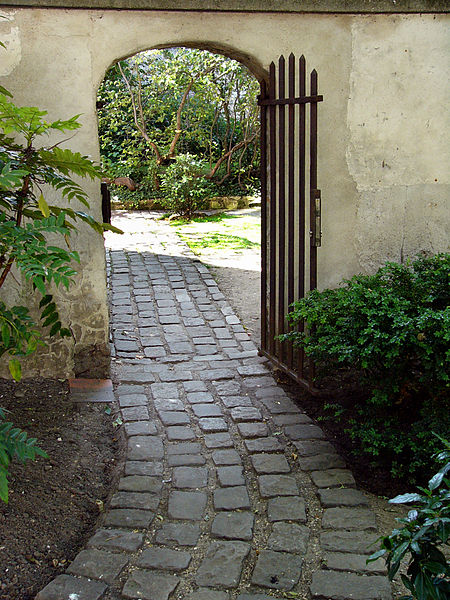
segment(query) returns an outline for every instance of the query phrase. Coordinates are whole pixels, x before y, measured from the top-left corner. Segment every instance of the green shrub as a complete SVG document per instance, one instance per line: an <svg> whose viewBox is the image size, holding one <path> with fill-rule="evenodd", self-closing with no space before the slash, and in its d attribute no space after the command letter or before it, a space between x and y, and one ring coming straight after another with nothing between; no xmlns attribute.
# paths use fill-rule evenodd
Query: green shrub
<svg viewBox="0 0 450 600"><path fill-rule="evenodd" d="M369 392L365 400L358 400L354 407L354 418L350 420L350 435L366 453L390 463L394 475L414 474L429 463L430 450L436 449L436 443L431 434L431 429L445 436L449 426L449 403L450 315L449 298L450 254L441 254L426 258L421 258L407 265L388 263L373 275L356 275L337 289L311 292L307 297L294 304L288 318L295 325L304 320L307 325L305 332L292 332L282 337L301 347L318 364L319 374L340 367L355 369L362 384Z"/></svg>
<svg viewBox="0 0 450 600"><path fill-rule="evenodd" d="M174 162L167 168L162 177L161 186L164 196L163 201L164 207L168 209L173 213L190 219L196 211L203 207L205 200L211 195L212 183L204 177L208 170L207 165L194 155L188 154L181 154L176 157Z"/></svg>
<svg viewBox="0 0 450 600"><path fill-rule="evenodd" d="M381 549L368 558L368 563L383 556L387 563L389 579L393 580L404 558L409 557L408 567L406 575L402 574L401 578L405 586L413 595L404 596L404 600L444 600L450 597L450 567L442 549L449 546L450 526L450 481L445 477L450 470L450 444L445 439L440 438L446 449L437 455L437 460L447 462L441 470L429 480L427 488L418 488L422 493L402 494L389 501L394 504L411 504L412 506L406 518L396 520L405 526L396 529L388 536L380 537Z"/></svg>

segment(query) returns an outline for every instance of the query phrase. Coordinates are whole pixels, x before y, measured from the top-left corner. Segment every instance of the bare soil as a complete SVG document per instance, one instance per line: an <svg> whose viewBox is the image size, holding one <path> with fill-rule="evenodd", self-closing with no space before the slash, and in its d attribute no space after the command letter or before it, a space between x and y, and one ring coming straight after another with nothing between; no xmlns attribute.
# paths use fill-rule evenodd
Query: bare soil
<svg viewBox="0 0 450 600"><path fill-rule="evenodd" d="M10 495L8 504L0 503L0 600L32 600L37 592L65 569L90 536L113 484L120 456L121 440L112 425L112 417L105 414L104 405L75 405L69 401L67 382L39 379L27 380L17 383L0 379L0 406L10 411L7 419L27 431L30 436L38 438L40 447L46 451L50 458L24 464L16 462L10 466Z"/></svg>

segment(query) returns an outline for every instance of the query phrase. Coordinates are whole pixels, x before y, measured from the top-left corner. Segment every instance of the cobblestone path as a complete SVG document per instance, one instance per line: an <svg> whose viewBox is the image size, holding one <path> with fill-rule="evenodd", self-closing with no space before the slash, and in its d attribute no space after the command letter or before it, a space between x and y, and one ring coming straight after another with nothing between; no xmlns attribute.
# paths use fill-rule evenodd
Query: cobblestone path
<svg viewBox="0 0 450 600"><path fill-rule="evenodd" d="M115 393L124 423L128 446L124 471L101 526L66 571L37 595L38 600L112 600L141 598L148 600L269 600L274 598L381 600L391 599L391 588L383 572L383 564L365 564L369 544L377 537L375 519L364 495L354 488L354 478L323 434L274 381L271 373L205 266L197 261L168 225L140 215L133 218L133 233L109 238L108 260L111 295Z"/></svg>

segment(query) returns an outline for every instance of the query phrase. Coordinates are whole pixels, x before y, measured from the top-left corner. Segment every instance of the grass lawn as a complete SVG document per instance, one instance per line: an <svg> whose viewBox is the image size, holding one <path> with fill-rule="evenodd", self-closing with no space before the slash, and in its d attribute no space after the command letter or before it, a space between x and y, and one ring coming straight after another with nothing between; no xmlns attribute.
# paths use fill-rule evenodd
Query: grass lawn
<svg viewBox="0 0 450 600"><path fill-rule="evenodd" d="M259 249L261 230L259 209L247 209L240 211L234 211L230 213L220 213L213 215L195 218L190 221L180 219L171 221L171 226L175 227L180 238L188 244L195 254L201 255L203 250L230 250L237 253L250 249Z"/></svg>

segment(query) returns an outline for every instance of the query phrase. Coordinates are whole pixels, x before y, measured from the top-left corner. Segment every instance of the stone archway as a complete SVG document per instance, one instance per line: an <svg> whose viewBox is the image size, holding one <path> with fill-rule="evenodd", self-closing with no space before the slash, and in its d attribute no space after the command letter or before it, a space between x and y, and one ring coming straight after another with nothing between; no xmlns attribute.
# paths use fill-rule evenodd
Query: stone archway
<svg viewBox="0 0 450 600"><path fill-rule="evenodd" d="M209 53L210 58L214 55L220 55L230 59L235 63L240 63L250 74L250 78L257 82L264 81L268 74L262 67L257 60L235 49L212 43L206 43L180 42L176 44L170 43L159 44L156 48L149 48L149 51L164 49L180 48L200 50L200 53ZM143 142L146 147L150 144L149 155L143 150L145 156L149 159L152 155L158 162L160 171L165 168L160 165L167 165L169 161L174 159L169 157L173 155L166 155L167 147L163 152L164 145L157 141L156 143L158 147L154 149L154 144L148 140L152 137L152 127L148 126L148 131L146 127L137 116L135 112L135 125L139 131L146 131L142 134L147 142ZM100 120L101 124L101 132L109 138L107 133L108 129L108 113L110 109L105 110L108 102L105 98L106 104L104 108L104 102L100 102L101 108L102 110ZM117 319L114 318L118 315L112 314L111 329L112 327L112 336L115 338L118 328ZM144 70L143 81L151 82L152 74L151 67ZM254 101L253 118L255 118L254 111L256 108L256 117L259 111L256 98ZM140 106L141 100L136 98L135 95L133 102L133 106ZM122 339L119 343L123 342L124 349L126 346L130 347L130 353L132 344L123 340ZM120 76L118 72L116 73L120 80L125 77L124 72L120 68ZM249 84L248 80L248 76L246 76L242 85L246 86L245 90ZM258 285L258 289L255 288L254 294L257 300L259 293L259 282ZM127 352L124 350L118 355L127 358ZM256 92L253 85L251 86L252 94L252 99ZM128 83L127 82L126 87L130 95L132 93ZM257 130L256 136L257 134L256 141L259 146L259 133ZM139 181L139 175L140 171L136 172L137 177L136 181ZM255 314L255 318L259 318L259 310ZM115 308L113 305L111 308L112 313L114 313ZM110 68L115 64L120 61L114 61ZM142 111L136 110L138 116ZM129 175L134 178L132 170ZM127 223L123 226L128 230ZM137 53L137 55L130 55L133 56L138 56L142 53ZM117 241L120 246L120 240L118 237ZM215 170L214 168L210 173L213 174ZM125 335L131 335L130 333L125 332ZM183 95L183 89L179 94ZM183 151L179 149L176 153ZM215 158L212 164L215 165ZM120 217L121 222L123 223L122 217ZM112 161L116 162L115 157ZM170 145L170 139L167 144ZM170 60L170 54L168 59L166 60ZM99 97L103 100L103 96ZM122 226L117 223L120 228ZM221 179L221 176L216 179ZM109 261L109 254L107 254L108 258ZM120 126L119 130L123 128ZM208 132L209 130L209 124L208 126ZM146 137L148 133L149 137ZM252 144L255 144L254 140ZM145 51L143 53L145 56ZM114 112L110 114L114 114ZM133 121L132 117L131 121Z"/></svg>
<svg viewBox="0 0 450 600"><path fill-rule="evenodd" d="M241 59L260 79L272 60L291 51L297 56L304 54L320 74L321 92L327 100L326 110L320 112L319 172L326 174L320 187L328 208L323 220L324 242L319 263L319 287L329 287L359 271L370 271L386 259L395 260L418 251L445 251L447 247L448 129L442 109L447 94L445 78L440 75L447 68L448 22L446 14L420 14L407 8L405 2L397 2L394 10L403 14L388 14L394 8L384 3L384 14L362 14L365 3L354 0L355 12L347 14L321 2L321 12L299 12L291 1L289 12L267 11L260 2L247 13L244 0L236 11L230 4L221 12L208 3L209 11L194 10L194 0L188 5L191 10L161 9L162 2L142 2L149 10L124 9L124 3L114 2L123 10L112 10L106 0L82 4L92 8L74 10L75 3L51 0L44 7L12 0L3 3L0 33L8 41L9 59L0 65L2 85L13 92L16 104L38 106L48 110L50 119L66 118L81 113L82 130L69 142L72 149L99 159L95 105L96 91L109 65L115 60L150 47L184 44L206 47ZM75 342L49 348L30 362L27 371L31 375L66 377L74 372L74 364L82 358L86 366L96 370L96 354L106 351L108 321L103 243L83 228L74 243L84 265L76 286L62 299L63 317L74 323ZM92 199L93 216L100 219L100 193L96 182L87 182L83 185ZM392 73L392 56L399 67Z"/></svg>

